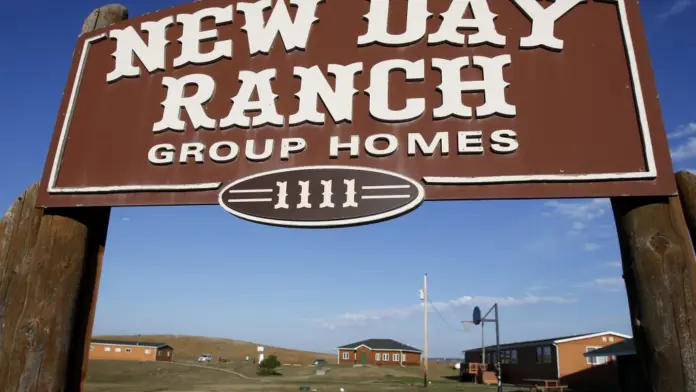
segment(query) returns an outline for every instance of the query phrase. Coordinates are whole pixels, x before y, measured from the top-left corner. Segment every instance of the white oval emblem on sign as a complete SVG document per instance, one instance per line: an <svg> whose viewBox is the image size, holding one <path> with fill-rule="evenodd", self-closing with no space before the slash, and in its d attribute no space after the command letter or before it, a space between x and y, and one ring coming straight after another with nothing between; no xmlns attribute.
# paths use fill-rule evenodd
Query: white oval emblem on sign
<svg viewBox="0 0 696 392"><path fill-rule="evenodd" d="M331 227L357 225L386 220L414 210L423 202L425 195L423 185L400 174L378 169L352 166L308 166L276 170L257 174L237 180L222 189L218 198L219 204L228 212L238 217L251 221L273 225L299 227Z"/></svg>

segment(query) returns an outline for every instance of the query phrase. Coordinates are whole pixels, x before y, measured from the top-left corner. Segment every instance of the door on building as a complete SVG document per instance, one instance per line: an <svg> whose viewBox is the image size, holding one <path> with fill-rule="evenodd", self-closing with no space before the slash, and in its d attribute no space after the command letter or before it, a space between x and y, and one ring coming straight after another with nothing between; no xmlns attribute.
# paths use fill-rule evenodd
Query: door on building
<svg viewBox="0 0 696 392"><path fill-rule="evenodd" d="M361 353L360 354L360 363L364 365L366 364L367 360L367 353L363 352Z"/></svg>

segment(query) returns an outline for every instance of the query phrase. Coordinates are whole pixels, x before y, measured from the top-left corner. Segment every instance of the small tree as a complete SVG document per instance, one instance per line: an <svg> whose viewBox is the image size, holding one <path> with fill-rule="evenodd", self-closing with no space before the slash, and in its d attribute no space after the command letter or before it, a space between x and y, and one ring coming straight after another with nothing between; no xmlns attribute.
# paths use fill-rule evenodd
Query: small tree
<svg viewBox="0 0 696 392"><path fill-rule="evenodd" d="M259 363L258 368L257 374L262 376L266 376L275 375L279 374L276 369L281 365L280 361L276 355L270 355Z"/></svg>

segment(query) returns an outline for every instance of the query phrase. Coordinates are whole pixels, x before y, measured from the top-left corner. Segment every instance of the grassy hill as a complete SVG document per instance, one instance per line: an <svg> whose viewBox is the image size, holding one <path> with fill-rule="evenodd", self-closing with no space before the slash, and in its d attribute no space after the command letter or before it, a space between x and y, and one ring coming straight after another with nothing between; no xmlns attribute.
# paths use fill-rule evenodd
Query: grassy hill
<svg viewBox="0 0 696 392"><path fill-rule="evenodd" d="M423 369L416 367L410 368L369 366L357 367L336 364L336 354L310 352L264 345L266 355L276 354L284 364L301 364L306 366L284 366L279 369L279 375L266 377L257 376L257 366L243 360L245 356L256 356L257 343L217 338L174 335L133 335L127 336L101 335L94 338L133 341L163 342L173 347L175 362L151 362L96 360L89 361L86 382L86 392L217 392L222 391L239 392L270 391L274 392L297 391L300 386L309 385L320 391L338 391L342 387L351 392L417 392L421 390ZM429 369L429 377L432 381L432 392L453 392L457 391L482 392L491 390L486 388L462 389L464 384L457 382L457 371L445 364L439 364L432 362ZM194 362L201 353L210 353L217 357L226 357L231 362L200 364ZM315 359L326 359L331 365L324 367L326 374L316 375L316 368L308 365Z"/></svg>
<svg viewBox="0 0 696 392"><path fill-rule="evenodd" d="M166 343L174 348L174 358L178 361L196 360L203 353L211 353L216 361L218 357L223 357L233 361L243 360L246 355L253 359L257 354L257 346L263 345L265 357L274 353L284 364L291 363L309 364L316 359L325 359L331 363L336 363L336 354L310 352L264 345L250 342L227 339L178 335L101 335L93 338L104 339L156 342Z"/></svg>

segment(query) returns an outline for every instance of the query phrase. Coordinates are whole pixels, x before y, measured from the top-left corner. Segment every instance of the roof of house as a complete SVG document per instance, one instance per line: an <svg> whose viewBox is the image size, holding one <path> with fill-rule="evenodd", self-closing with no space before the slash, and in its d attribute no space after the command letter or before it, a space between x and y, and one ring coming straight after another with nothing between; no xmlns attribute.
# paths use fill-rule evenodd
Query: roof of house
<svg viewBox="0 0 696 392"><path fill-rule="evenodd" d="M546 339L517 342L502 344L500 345L500 349L535 346L540 346L557 344L604 335L615 335L627 339L631 337L626 335L610 331L605 332L589 333L584 334L564 336ZM466 350L464 352L474 352L481 351L480 347ZM494 345L486 346L486 350L493 350L497 347Z"/></svg>
<svg viewBox="0 0 696 392"><path fill-rule="evenodd" d="M166 347L170 347L167 343L153 342L128 341L116 340L94 339L92 338L91 343L96 344L120 345L137 346L150 347L159 348Z"/></svg>
<svg viewBox="0 0 696 392"><path fill-rule="evenodd" d="M404 344L394 340L390 339L369 339L342 346L338 347L338 349L355 349L361 346L365 346L372 350L382 350L405 351L421 353L421 350Z"/></svg>
<svg viewBox="0 0 696 392"><path fill-rule="evenodd" d="M586 357L609 356L622 356L635 355L636 353L635 345L632 339L626 339L626 340L610 345L588 352L583 355Z"/></svg>

